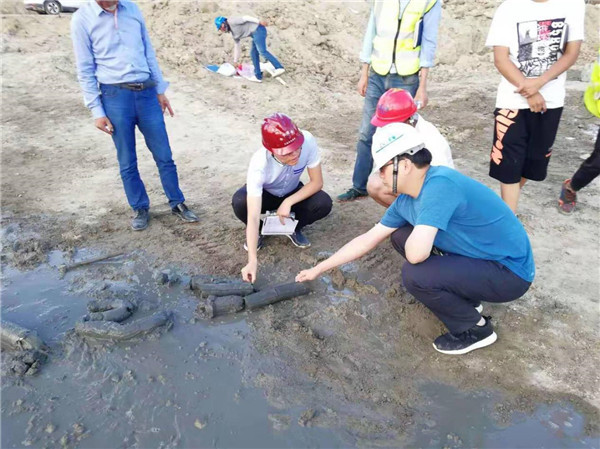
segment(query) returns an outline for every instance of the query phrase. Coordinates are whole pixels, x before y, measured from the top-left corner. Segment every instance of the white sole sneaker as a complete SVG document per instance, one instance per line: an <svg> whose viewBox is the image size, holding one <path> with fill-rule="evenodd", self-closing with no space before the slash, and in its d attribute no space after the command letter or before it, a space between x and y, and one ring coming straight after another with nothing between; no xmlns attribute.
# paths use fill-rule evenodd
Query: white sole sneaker
<svg viewBox="0 0 600 449"><path fill-rule="evenodd" d="M275 78L285 73L285 69L281 68L279 69L275 69L272 73L272 77Z"/></svg>
<svg viewBox="0 0 600 449"><path fill-rule="evenodd" d="M492 334L476 343L466 348L458 350L446 351L448 350L440 350L433 344L435 350L441 353L452 355L460 355L465 354L474 350L482 348L490 345L494 343L497 339L497 334L493 331Z"/></svg>

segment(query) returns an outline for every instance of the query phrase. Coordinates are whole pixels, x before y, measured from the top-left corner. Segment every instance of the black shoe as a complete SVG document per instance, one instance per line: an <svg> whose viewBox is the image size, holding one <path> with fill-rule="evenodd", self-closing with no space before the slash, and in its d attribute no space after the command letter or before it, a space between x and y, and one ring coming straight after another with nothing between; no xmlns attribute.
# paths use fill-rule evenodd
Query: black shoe
<svg viewBox="0 0 600 449"><path fill-rule="evenodd" d="M136 231L140 231L146 229L149 223L149 213L148 209L138 209L134 218L132 219L131 224L132 229Z"/></svg>
<svg viewBox="0 0 600 449"><path fill-rule="evenodd" d="M176 206L172 208L172 213L180 218L184 221L189 222L198 222L199 220L197 216L183 203L181 203Z"/></svg>
<svg viewBox="0 0 600 449"><path fill-rule="evenodd" d="M259 235L257 246L257 251L261 249L263 247L264 243L263 236L261 235ZM248 251L247 241L246 243L245 241L243 246L246 251Z"/></svg>
<svg viewBox="0 0 600 449"><path fill-rule="evenodd" d="M289 235L288 236L293 243L296 247L305 248L307 248L311 246L311 244L309 240L304 236L300 230L298 230L293 233Z"/></svg>
<svg viewBox="0 0 600 449"><path fill-rule="evenodd" d="M367 198L369 193L361 191L353 187L344 193L337 196L337 201L342 202L348 202L363 198Z"/></svg>
<svg viewBox="0 0 600 449"><path fill-rule="evenodd" d="M436 339L433 344L434 348L439 352L446 354L460 355L493 344L497 339L497 335L494 331L489 317L484 317L486 321L483 326L474 326L461 334L455 335L448 333L441 336Z"/></svg>

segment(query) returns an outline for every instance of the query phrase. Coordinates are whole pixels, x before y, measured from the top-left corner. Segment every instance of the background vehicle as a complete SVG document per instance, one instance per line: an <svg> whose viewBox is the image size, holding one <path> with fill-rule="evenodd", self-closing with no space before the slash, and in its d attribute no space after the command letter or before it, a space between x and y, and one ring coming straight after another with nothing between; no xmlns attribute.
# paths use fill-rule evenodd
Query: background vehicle
<svg viewBox="0 0 600 449"><path fill-rule="evenodd" d="M44 13L54 15L64 12L74 12L88 0L24 0L25 9L38 12L39 13Z"/></svg>

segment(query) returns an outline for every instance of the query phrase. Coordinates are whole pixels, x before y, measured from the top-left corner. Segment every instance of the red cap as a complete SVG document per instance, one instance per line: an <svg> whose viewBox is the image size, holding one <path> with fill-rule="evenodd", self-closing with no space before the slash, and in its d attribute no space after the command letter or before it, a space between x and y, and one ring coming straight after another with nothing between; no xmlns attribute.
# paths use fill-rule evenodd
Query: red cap
<svg viewBox="0 0 600 449"><path fill-rule="evenodd" d="M417 107L410 93L402 89L397 88L393 88L386 91L380 98L378 102L375 114L370 123L377 127L382 127L390 123L399 122L406 122L410 117L416 113Z"/></svg>
<svg viewBox="0 0 600 449"><path fill-rule="evenodd" d="M302 133L294 123L287 115L280 113L275 113L264 119L262 126L262 142L264 147L269 151L278 156L284 156L293 152L300 148L304 142L304 137Z"/></svg>

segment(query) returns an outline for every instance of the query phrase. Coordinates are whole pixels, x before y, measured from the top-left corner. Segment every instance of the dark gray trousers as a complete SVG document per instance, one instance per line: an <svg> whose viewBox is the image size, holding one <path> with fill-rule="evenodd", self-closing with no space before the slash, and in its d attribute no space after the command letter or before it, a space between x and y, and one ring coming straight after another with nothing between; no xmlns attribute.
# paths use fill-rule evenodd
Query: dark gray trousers
<svg viewBox="0 0 600 449"><path fill-rule="evenodd" d="M474 308L482 302L508 302L519 298L525 294L531 284L518 276L499 262L472 258L453 254L433 255L420 264L405 263L402 268L402 277L405 288L418 300L431 310L446 326L452 334L459 334L474 326L482 317ZM405 244L413 229L410 225L398 229L391 235L391 241L395 249L405 258Z"/></svg>

